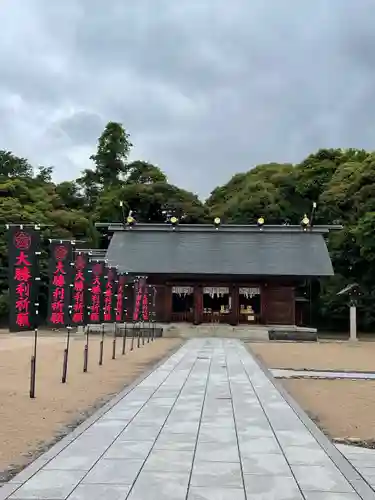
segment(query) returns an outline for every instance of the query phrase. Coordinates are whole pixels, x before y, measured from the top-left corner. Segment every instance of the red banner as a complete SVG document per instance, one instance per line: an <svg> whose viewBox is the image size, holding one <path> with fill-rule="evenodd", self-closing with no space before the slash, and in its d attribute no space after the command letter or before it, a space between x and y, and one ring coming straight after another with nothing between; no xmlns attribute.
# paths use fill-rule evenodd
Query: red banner
<svg viewBox="0 0 375 500"><path fill-rule="evenodd" d="M38 261L37 252L39 252L40 242L40 233L33 228L20 226L10 227L8 235L9 269L9 288L10 304L9 327L11 332L27 331L37 326L37 312L35 304L37 300L38 290L38 284L35 279L38 274Z"/></svg>
<svg viewBox="0 0 375 500"><path fill-rule="evenodd" d="M94 324L103 322L103 311L104 271L104 262L90 262L89 269L91 273L90 284L89 283L90 288L89 295L90 295L89 302L90 311L89 322Z"/></svg>
<svg viewBox="0 0 375 500"><path fill-rule="evenodd" d="M48 323L55 327L64 327L70 324L69 310L70 304L70 287L72 279L72 266L71 266L73 251L72 243L68 241L62 242L56 242L52 241L50 247L51 257L50 255L49 270L50 277L49 296Z"/></svg>
<svg viewBox="0 0 375 500"><path fill-rule="evenodd" d="M126 276L121 274L118 278L117 300L116 301L116 322L122 322L124 317L124 304L125 304L124 300L125 290L126 280Z"/></svg>
<svg viewBox="0 0 375 500"><path fill-rule="evenodd" d="M116 306L117 282L117 272L115 268L111 267L106 269L106 274L104 280L104 323L111 323L115 322Z"/></svg>
<svg viewBox="0 0 375 500"><path fill-rule="evenodd" d="M78 251L74 260L74 273L73 282L72 303L71 302L72 309L72 326L78 326L85 325L87 321L87 275L88 259L85 253Z"/></svg>

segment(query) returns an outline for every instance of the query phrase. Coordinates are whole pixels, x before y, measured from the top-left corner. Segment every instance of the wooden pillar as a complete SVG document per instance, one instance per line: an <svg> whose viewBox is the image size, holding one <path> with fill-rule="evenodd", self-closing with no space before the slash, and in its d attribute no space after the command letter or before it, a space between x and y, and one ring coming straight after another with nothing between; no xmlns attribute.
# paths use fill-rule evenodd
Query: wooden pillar
<svg viewBox="0 0 375 500"><path fill-rule="evenodd" d="M239 289L238 285L234 284L230 289L231 303L230 324L234 326L239 324Z"/></svg>
<svg viewBox="0 0 375 500"><path fill-rule="evenodd" d="M164 321L168 323L171 321L172 311L172 286L170 285L166 285L164 289L164 295L165 293L164 300L164 310L165 312L164 317Z"/></svg>
<svg viewBox="0 0 375 500"><path fill-rule="evenodd" d="M203 317L203 290L202 285L195 285L194 290L194 324L197 325L202 323Z"/></svg>

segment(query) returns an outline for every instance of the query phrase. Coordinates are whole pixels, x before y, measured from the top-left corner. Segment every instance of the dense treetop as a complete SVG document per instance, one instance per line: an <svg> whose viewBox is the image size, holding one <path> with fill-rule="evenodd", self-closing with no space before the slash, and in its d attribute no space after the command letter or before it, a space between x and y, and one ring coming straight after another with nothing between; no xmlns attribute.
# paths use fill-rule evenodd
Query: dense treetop
<svg viewBox="0 0 375 500"><path fill-rule="evenodd" d="M341 288L351 282L359 282L363 293L359 317L362 329L375 328L375 296L372 285L375 281L375 153L352 149L323 149L309 156L298 165L273 163L257 166L244 173L238 173L226 184L215 188L206 202L200 201L196 195L170 184L160 167L144 161L128 161L132 145L129 135L120 123L109 122L99 139L97 150L91 157L92 168L84 170L78 179L55 184L52 180L53 168L41 166L35 169L27 160L5 150L0 153L0 316L6 318L8 297L7 290L7 261L5 235L5 223L44 223L43 234L47 253L48 238L72 238L85 241L87 246L104 245L95 228L95 222L122 221L122 209L119 202L123 202L125 215L132 209L138 221L149 222L165 222L167 213L174 213L185 223L210 222L216 216L229 223L255 223L258 217L263 216L267 223L287 223L298 224L305 213L310 214L313 201L317 203L315 223L341 223L345 230L330 234L328 244L336 273L335 277L321 281L320 294L314 293L314 320L327 328L334 326L346 327L347 321L346 299L336 295ZM42 267L44 283L46 283L46 264Z"/></svg>

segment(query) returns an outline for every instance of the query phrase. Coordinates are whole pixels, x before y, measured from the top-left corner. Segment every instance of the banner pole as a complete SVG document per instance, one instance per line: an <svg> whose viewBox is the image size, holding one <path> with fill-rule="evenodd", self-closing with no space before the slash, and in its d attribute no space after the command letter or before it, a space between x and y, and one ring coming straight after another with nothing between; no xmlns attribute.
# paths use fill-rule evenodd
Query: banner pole
<svg viewBox="0 0 375 500"><path fill-rule="evenodd" d="M70 340L71 326L67 326L67 336L66 347L64 351L63 368L62 379L62 383L66 383L67 378L68 364L69 348Z"/></svg>
<svg viewBox="0 0 375 500"><path fill-rule="evenodd" d="M115 322L114 325L114 330L113 347L112 356L112 360L115 360L116 356L116 345L117 327L117 322Z"/></svg>
<svg viewBox="0 0 375 500"><path fill-rule="evenodd" d="M39 329L38 331L39 323L39 297L38 299L39 291L39 286L36 287L35 298L35 317L34 340L33 353L31 357L30 364L30 398L35 400L36 394L36 371L37 349L38 337ZM41 251L36 251L35 254L37 256L37 263L38 275L39 273L39 256L41 255ZM35 278L36 283L39 285L40 281L40 275ZM35 229L39 231L39 226L35 224Z"/></svg>
<svg viewBox="0 0 375 500"><path fill-rule="evenodd" d="M37 326L34 330L34 338L33 353L31 357L30 364L30 398L33 399L35 398L36 376L36 360L37 348L38 332L38 328Z"/></svg>
<svg viewBox="0 0 375 500"><path fill-rule="evenodd" d="M89 345L89 325L85 325L86 332L86 341L84 349L84 359L83 372L86 373L87 373L88 369L88 363Z"/></svg>
<svg viewBox="0 0 375 500"><path fill-rule="evenodd" d="M123 338L122 351L122 355L125 355L126 351L126 347L127 331L127 324L125 320L124 327Z"/></svg>
<svg viewBox="0 0 375 500"><path fill-rule="evenodd" d="M73 278L74 257L73 248L76 242L72 240L70 242L72 247L71 256L71 261L69 264L70 268L69 283L68 282L69 288L68 306L67 317L67 327L66 325L67 332L66 347L64 350L63 362L62 379L62 383L66 383L67 378L68 366L69 351L70 343L70 337L72 326L72 306L73 288L74 286L72 282Z"/></svg>
<svg viewBox="0 0 375 500"><path fill-rule="evenodd" d="M39 319L39 304L38 299L35 303L35 317L34 340L33 353L30 362L30 372L31 370L30 377L30 399L34 399L36 395L36 369L37 349L38 337L39 329L38 331ZM34 279L39 282L41 277L38 277ZM36 254L40 255L40 252L36 252ZM38 296L38 290L35 295Z"/></svg>
<svg viewBox="0 0 375 500"><path fill-rule="evenodd" d="M104 322L103 324L102 322L101 329L101 337L99 353L99 365L102 366L103 364L103 360L104 344L105 326Z"/></svg>

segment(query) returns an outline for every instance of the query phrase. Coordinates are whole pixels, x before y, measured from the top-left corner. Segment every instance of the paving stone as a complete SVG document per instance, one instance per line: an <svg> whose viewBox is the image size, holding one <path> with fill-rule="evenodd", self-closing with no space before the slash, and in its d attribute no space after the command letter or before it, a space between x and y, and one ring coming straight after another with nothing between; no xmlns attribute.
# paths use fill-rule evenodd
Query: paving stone
<svg viewBox="0 0 375 500"><path fill-rule="evenodd" d="M250 474L271 475L292 476L292 472L286 460L282 454L252 454L254 455L247 454L246 458L242 458L242 468L244 474Z"/></svg>
<svg viewBox="0 0 375 500"><path fill-rule="evenodd" d="M197 446L195 458L198 461L228 462L240 462L238 447L237 443L233 444L229 444L213 442L199 442Z"/></svg>
<svg viewBox="0 0 375 500"><path fill-rule="evenodd" d="M173 434L162 431L162 432L156 441L153 449L183 451L190 451L195 449L196 443L196 435L192 434Z"/></svg>
<svg viewBox="0 0 375 500"><path fill-rule="evenodd" d="M305 492L304 495L305 496L305 500L361 500L361 497L359 496L355 493L341 493L319 492Z"/></svg>
<svg viewBox="0 0 375 500"><path fill-rule="evenodd" d="M173 471L180 472L191 471L193 460L193 451L156 450L153 450L144 465L143 471L148 471L175 472Z"/></svg>
<svg viewBox="0 0 375 500"><path fill-rule="evenodd" d="M138 440L143 441L155 440L162 427L158 425L144 426L138 426L134 424L125 429L118 437L118 441L134 441Z"/></svg>
<svg viewBox="0 0 375 500"><path fill-rule="evenodd" d="M243 489L223 488L222 489L216 488L194 487L190 488L187 500L245 500L245 494Z"/></svg>
<svg viewBox="0 0 375 500"><path fill-rule="evenodd" d="M254 438L248 439L243 438L239 432L239 445L241 458L245 458L248 456L253 456L255 453L260 454L275 454L282 453L280 448L275 438L263 437Z"/></svg>
<svg viewBox="0 0 375 500"><path fill-rule="evenodd" d="M198 441L203 442L214 442L227 443L231 443L235 444L237 441L236 433L234 428L211 428L207 426L203 430L201 426L198 436Z"/></svg>
<svg viewBox="0 0 375 500"><path fill-rule="evenodd" d="M305 446L314 445L318 448L320 448L312 434L307 430L300 432L293 430L294 431L288 430L281 430L276 432L276 436L282 446Z"/></svg>
<svg viewBox="0 0 375 500"><path fill-rule="evenodd" d="M353 492L353 489L337 468L333 465L303 465L291 466L293 472L300 487L303 492L308 491L322 491L338 493L348 493Z"/></svg>
<svg viewBox="0 0 375 500"><path fill-rule="evenodd" d="M210 462L201 462L195 461L191 478L191 486L201 486L227 488L225 487L239 488L243 487L240 463Z"/></svg>
<svg viewBox="0 0 375 500"><path fill-rule="evenodd" d="M19 484L8 482L10 483L6 483L0 486L0 500L5 500L9 498L11 494L15 492L20 485Z"/></svg>
<svg viewBox="0 0 375 500"><path fill-rule="evenodd" d="M65 470L67 471L72 470L76 470L89 471L94 465L98 461L102 454L101 452L90 452L88 451L84 454L79 455L75 454L73 450L68 449L60 454L54 459L49 462L44 468L44 470Z"/></svg>
<svg viewBox="0 0 375 500"><path fill-rule="evenodd" d="M185 500L186 498L188 489L189 473L166 472L142 471L138 478L136 483L130 493L127 500Z"/></svg>
<svg viewBox="0 0 375 500"><path fill-rule="evenodd" d="M275 439L273 429L268 425L263 426L253 425L243 425L236 422L238 435L240 440L246 440L258 438L268 438L273 440Z"/></svg>
<svg viewBox="0 0 375 500"><path fill-rule="evenodd" d="M173 398L153 398L149 401L149 405L151 406L160 407L166 407L171 408L174 404L176 400L176 399L172 397Z"/></svg>
<svg viewBox="0 0 375 500"><path fill-rule="evenodd" d="M165 432L172 434L178 434L185 433L198 434L199 421L193 422L184 421L180 422L175 422L177 421L169 422L168 419L164 427Z"/></svg>
<svg viewBox="0 0 375 500"><path fill-rule="evenodd" d="M292 477L252 475L244 475L245 488L248 499L257 500L304 500L296 482Z"/></svg>
<svg viewBox="0 0 375 500"><path fill-rule="evenodd" d="M288 461L292 465L332 465L332 462L323 449L319 448L300 447L296 446L292 446L290 447L283 447L283 451Z"/></svg>
<svg viewBox="0 0 375 500"><path fill-rule="evenodd" d="M133 460L127 459L123 460L117 459L101 459L88 474L84 479L82 483L89 484L107 484L130 485L134 482L145 460Z"/></svg>
<svg viewBox="0 0 375 500"><path fill-rule="evenodd" d="M45 467L48 463L48 459L45 459L43 454L26 467L10 480L9 483L17 483L22 484L34 475L41 469ZM1 495L0 496L0 500L2 500Z"/></svg>
<svg viewBox="0 0 375 500"><path fill-rule="evenodd" d="M78 484L86 473L85 471L68 471L46 470L41 470L16 491L9 499L36 500L65 500L66 498Z"/></svg>
<svg viewBox="0 0 375 500"><path fill-rule="evenodd" d="M103 457L105 459L141 459L145 460L149 454L154 444L154 441L116 441L108 450Z"/></svg>
<svg viewBox="0 0 375 500"><path fill-rule="evenodd" d="M130 490L130 486L120 485L101 485L97 484L93 485L89 484L82 484L77 487L69 497L68 500L125 500Z"/></svg>
<svg viewBox="0 0 375 500"><path fill-rule="evenodd" d="M375 457L362 455L364 456L359 456L354 458L350 460L354 467L361 469L364 468L375 468Z"/></svg>

